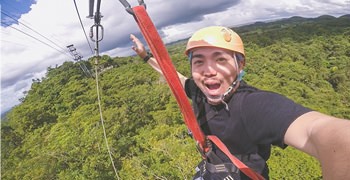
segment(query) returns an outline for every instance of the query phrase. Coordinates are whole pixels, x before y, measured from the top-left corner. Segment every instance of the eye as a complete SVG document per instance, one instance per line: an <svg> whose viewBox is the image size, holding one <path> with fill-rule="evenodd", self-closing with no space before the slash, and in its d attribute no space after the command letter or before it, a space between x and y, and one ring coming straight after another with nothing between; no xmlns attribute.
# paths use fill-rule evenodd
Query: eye
<svg viewBox="0 0 350 180"><path fill-rule="evenodd" d="M203 60L199 59L193 59L192 62L192 64L198 66L203 64L205 62Z"/></svg>
<svg viewBox="0 0 350 180"><path fill-rule="evenodd" d="M223 57L220 57L215 60L219 63L224 63L228 60L227 59Z"/></svg>

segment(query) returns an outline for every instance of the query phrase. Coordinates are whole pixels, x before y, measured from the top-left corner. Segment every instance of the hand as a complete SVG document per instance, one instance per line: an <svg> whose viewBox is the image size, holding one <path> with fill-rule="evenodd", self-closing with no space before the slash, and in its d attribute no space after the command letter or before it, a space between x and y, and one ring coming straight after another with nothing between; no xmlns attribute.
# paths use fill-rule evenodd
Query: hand
<svg viewBox="0 0 350 180"><path fill-rule="evenodd" d="M130 39L133 41L134 45L133 47L132 45L132 48L137 54L140 58L144 59L147 55L147 53L144 46L140 40L135 36L132 34L130 34Z"/></svg>

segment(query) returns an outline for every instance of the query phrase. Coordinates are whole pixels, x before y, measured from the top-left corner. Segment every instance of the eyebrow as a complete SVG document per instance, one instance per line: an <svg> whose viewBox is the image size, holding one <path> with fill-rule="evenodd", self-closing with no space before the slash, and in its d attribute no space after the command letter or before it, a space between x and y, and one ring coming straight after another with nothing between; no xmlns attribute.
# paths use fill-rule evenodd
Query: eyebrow
<svg viewBox="0 0 350 180"><path fill-rule="evenodd" d="M214 52L211 56L212 57L216 57L224 54L224 52L218 51ZM204 55L202 54L194 54L193 56L192 54L192 59L195 58L204 58Z"/></svg>
<svg viewBox="0 0 350 180"><path fill-rule="evenodd" d="M204 58L204 55L200 54L194 54L196 55L192 55L192 59L195 58Z"/></svg>
<svg viewBox="0 0 350 180"><path fill-rule="evenodd" d="M224 54L224 52L217 52L219 51L215 52L212 54L212 58L213 57L219 56Z"/></svg>

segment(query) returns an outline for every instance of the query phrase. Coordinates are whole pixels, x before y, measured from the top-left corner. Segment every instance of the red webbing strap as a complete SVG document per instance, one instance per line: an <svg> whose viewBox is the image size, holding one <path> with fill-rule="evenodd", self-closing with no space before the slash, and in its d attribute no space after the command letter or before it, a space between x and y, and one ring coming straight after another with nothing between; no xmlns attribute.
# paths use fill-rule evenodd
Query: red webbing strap
<svg viewBox="0 0 350 180"><path fill-rule="evenodd" d="M229 157L229 158L233 163L235 165L245 174L250 178L254 180L264 180L264 176L263 178L259 173L257 173L250 168L248 167L233 155L230 152L227 148L222 142L219 138L213 135L208 135L207 138L213 142L221 151L225 153L225 155Z"/></svg>
<svg viewBox="0 0 350 180"><path fill-rule="evenodd" d="M190 130L193 134L194 139L200 144L202 148L206 148L205 137L199 126L191 106L188 100L179 78L164 44L161 39L152 21L145 10L144 6L137 6L133 8L134 16L139 27L162 71L170 88L176 99L181 111L184 118L185 123ZM257 180L263 180L264 178L259 174L255 172L248 167L231 154L225 145L215 136L208 136L208 138L220 148L240 170L252 179Z"/></svg>
<svg viewBox="0 0 350 180"><path fill-rule="evenodd" d="M185 123L192 133L194 138L201 146L201 148L206 148L205 137L198 124L195 116L191 106L189 102L179 78L164 44L159 35L152 21L145 10L144 6L137 6L133 8L134 16L139 27L144 37L148 44L153 55L157 61L172 91L176 99L181 111L184 118Z"/></svg>

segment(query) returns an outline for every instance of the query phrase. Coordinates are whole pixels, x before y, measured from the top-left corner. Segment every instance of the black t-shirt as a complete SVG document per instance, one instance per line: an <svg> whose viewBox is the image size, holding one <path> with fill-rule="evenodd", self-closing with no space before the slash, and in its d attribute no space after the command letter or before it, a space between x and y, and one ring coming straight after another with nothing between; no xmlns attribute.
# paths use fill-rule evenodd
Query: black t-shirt
<svg viewBox="0 0 350 180"><path fill-rule="evenodd" d="M188 97L192 99L193 108L202 129L206 135L216 135L225 144L232 154L238 155L258 153L266 162L270 155L271 145L275 145L283 148L287 147L284 143L284 136L288 128L293 121L303 114L311 110L293 102L293 101L279 94L258 89L248 85L244 81L240 81L240 85L227 104L229 107L229 111L225 110L225 104L213 105L208 104L204 95L196 85L192 79L188 79L185 84L185 90ZM217 153L225 162L230 160L219 151ZM267 166L262 174L267 177Z"/></svg>

